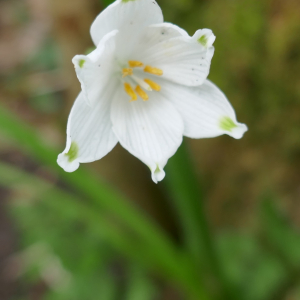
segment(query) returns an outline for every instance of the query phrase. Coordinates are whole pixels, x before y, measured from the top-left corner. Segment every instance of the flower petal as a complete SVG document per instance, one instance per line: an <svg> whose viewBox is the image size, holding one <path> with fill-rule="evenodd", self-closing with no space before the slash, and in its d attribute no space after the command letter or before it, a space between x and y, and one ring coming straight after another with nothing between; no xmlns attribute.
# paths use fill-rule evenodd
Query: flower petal
<svg viewBox="0 0 300 300"><path fill-rule="evenodd" d="M111 79L112 74L116 71L117 63L116 65L114 53L115 47L115 37L119 32L115 30L104 36L97 48L87 56L83 55L76 55L72 61L74 65L77 76L81 84L82 90L86 99L87 103L92 106L102 98L103 94L108 83Z"/></svg>
<svg viewBox="0 0 300 300"><path fill-rule="evenodd" d="M98 101L96 105L92 108L87 105L82 92L77 98L73 106L68 120L67 133L67 144L65 149L58 157L57 162L66 172L73 172L79 167L79 163L91 162L100 159L113 149L117 142L117 139L112 130L112 124L110 120L110 97L113 97L116 85L111 83L107 88L102 101Z"/></svg>
<svg viewBox="0 0 300 300"><path fill-rule="evenodd" d="M224 94L210 81L206 80L203 85L196 87L186 87L166 82L160 85L162 86L161 93L175 106L182 116L184 123L184 135L193 138L206 138L215 137L223 134L227 134L239 140L247 130L247 126L237 122L234 110Z"/></svg>
<svg viewBox="0 0 300 300"><path fill-rule="evenodd" d="M180 84L190 86L197 86L202 84L207 77L209 72L211 60L214 52L214 48L212 44L214 40L214 36L209 29L198 30L192 38L182 29L172 24L164 23L150 26L144 32L132 54L135 59L142 61L147 65L161 69L163 73L162 77Z"/></svg>
<svg viewBox="0 0 300 300"><path fill-rule="evenodd" d="M211 29L201 29L196 31L193 37L194 42L195 40L208 50L207 51L206 55L208 60L211 61L212 58L214 54L214 49L213 44L216 38Z"/></svg>
<svg viewBox="0 0 300 300"><path fill-rule="evenodd" d="M213 44L216 38L213 33L212 30L208 29L203 29L196 31L196 32L194 36L194 40L195 39L205 47L208 48L212 47Z"/></svg>
<svg viewBox="0 0 300 300"><path fill-rule="evenodd" d="M131 36L135 36L142 30L149 25L163 22L163 17L162 12L156 1L152 0L117 0L103 11L98 16L93 23L91 27L91 36L96 46L104 36L111 31L116 29L120 31L122 36L125 32L126 33Z"/></svg>
<svg viewBox="0 0 300 300"><path fill-rule="evenodd" d="M183 126L183 122L181 116L172 105L157 92L149 92L149 101L138 100L133 102L129 102L128 95L121 89L118 96L114 99L111 110L111 117L113 125L113 130L122 146L143 162L150 168L152 175L152 180L156 183L164 178L165 174L163 169L169 159L176 151L182 142Z"/></svg>

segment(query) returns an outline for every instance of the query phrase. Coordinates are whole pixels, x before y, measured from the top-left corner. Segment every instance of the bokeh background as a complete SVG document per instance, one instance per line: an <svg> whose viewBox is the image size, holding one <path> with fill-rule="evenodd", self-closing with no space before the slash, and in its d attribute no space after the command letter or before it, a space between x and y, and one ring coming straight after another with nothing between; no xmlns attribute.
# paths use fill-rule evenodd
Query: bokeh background
<svg viewBox="0 0 300 300"><path fill-rule="evenodd" d="M96 15L109 4L110 0L0 0L0 300L123 300L181 299L300 300L300 9L300 0L156 0L164 12L165 20L179 25L192 34L199 28L211 28L216 36L215 51L209 78L222 89L235 108L239 121L248 124L249 130L240 141L225 136L212 139L192 140L186 139L183 146L168 163L166 179L157 185L151 182L148 168L118 145L112 152L100 161L81 166L74 174L65 174L56 164L56 155L64 149L67 117L73 102L80 89L71 60L74 55L85 53L93 47L89 33L89 27Z"/></svg>

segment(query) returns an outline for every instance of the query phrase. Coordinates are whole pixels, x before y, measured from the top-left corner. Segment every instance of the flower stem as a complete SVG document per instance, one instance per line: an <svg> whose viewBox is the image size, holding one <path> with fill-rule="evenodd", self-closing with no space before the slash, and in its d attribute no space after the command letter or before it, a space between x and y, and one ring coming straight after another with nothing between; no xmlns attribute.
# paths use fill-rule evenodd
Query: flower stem
<svg viewBox="0 0 300 300"><path fill-rule="evenodd" d="M210 230L206 215L204 197L194 169L190 154L184 141L175 155L170 159L166 168L166 179L167 187L172 197L171 200L175 208L177 216L180 220L183 239L185 245L198 270L202 269L206 266L214 277L219 283L221 295L226 295L225 299L236 299L235 295L224 274Z"/></svg>

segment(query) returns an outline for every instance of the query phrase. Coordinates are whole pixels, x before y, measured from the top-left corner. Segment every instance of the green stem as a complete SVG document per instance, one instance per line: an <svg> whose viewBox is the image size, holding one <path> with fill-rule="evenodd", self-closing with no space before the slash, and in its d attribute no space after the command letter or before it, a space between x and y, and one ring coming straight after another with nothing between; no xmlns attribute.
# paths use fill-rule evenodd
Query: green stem
<svg viewBox="0 0 300 300"><path fill-rule="evenodd" d="M187 150L186 145L183 143L174 156L170 159L166 168L166 174L167 172L166 180L167 186L172 196L171 201L175 206L176 212L181 221L181 225L184 242L194 259L199 265L201 258L201 254L206 246L207 256L211 256L212 243L210 239L210 235L206 220L202 199L203 197L198 184Z"/></svg>
<svg viewBox="0 0 300 300"><path fill-rule="evenodd" d="M226 295L227 299L235 299L235 293L233 293L231 287L224 274L209 227L206 215L204 199L191 159L191 156L184 142L175 155L170 160L166 168L167 188L172 196L172 200L177 214L181 222L181 228L184 242L198 270L206 264L210 271L220 284L221 290L219 294Z"/></svg>

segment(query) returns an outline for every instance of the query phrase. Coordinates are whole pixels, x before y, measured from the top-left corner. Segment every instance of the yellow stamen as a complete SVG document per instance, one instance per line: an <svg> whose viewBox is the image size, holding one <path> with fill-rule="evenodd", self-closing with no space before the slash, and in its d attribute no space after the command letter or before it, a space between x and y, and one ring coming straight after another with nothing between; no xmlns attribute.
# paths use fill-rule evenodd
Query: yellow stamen
<svg viewBox="0 0 300 300"><path fill-rule="evenodd" d="M122 75L123 78L129 75L132 75L133 74L133 70L130 68L123 68L122 72L123 76Z"/></svg>
<svg viewBox="0 0 300 300"><path fill-rule="evenodd" d="M152 67L147 65L144 69L144 72L151 73L151 74L160 76L163 75L163 71L160 69Z"/></svg>
<svg viewBox="0 0 300 300"><path fill-rule="evenodd" d="M135 90L138 95L145 101L146 101L150 98L149 97L145 91L138 85L137 86Z"/></svg>
<svg viewBox="0 0 300 300"><path fill-rule="evenodd" d="M149 79L144 79L144 80L152 89L156 91L160 91L161 90L161 86L153 81Z"/></svg>
<svg viewBox="0 0 300 300"><path fill-rule="evenodd" d="M124 83L124 88L126 93L131 97L130 102L135 101L137 100L137 96L136 94L129 83Z"/></svg>
<svg viewBox="0 0 300 300"><path fill-rule="evenodd" d="M142 67L143 65L143 63L139 61L128 61L129 66L132 68L138 67Z"/></svg>

